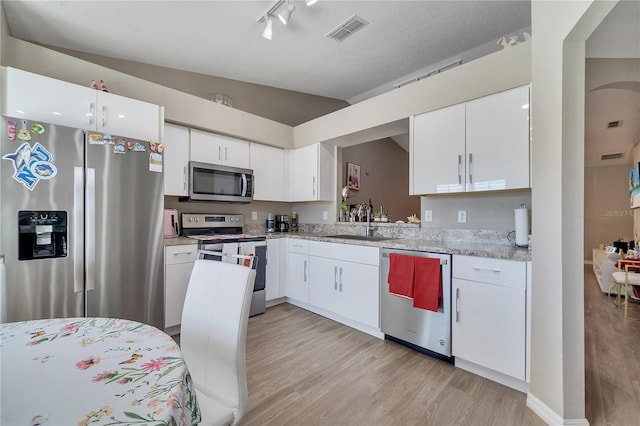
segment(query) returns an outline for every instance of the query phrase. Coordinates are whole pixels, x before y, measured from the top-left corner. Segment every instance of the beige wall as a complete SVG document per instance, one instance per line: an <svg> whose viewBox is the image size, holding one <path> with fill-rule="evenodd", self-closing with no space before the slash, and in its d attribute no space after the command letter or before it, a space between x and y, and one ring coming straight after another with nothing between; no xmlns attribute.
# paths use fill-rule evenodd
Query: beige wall
<svg viewBox="0 0 640 426"><path fill-rule="evenodd" d="M409 180L409 154L390 138L384 139L357 145L342 149L341 183L340 188L346 184L346 162L352 162L361 166L361 190L352 192L352 197L348 199L348 204L367 203L370 198L375 210L379 210L382 204L385 210L389 212L389 221L401 220L406 221L407 216L414 214L419 215L420 203L420 196L409 196L408 184Z"/></svg>
<svg viewBox="0 0 640 426"><path fill-rule="evenodd" d="M211 93L224 93L232 98L234 108L291 126L294 126L348 106L346 101L285 90L229 79L173 69L130 61L122 60L75 51L47 46L47 47L90 62L175 89L186 93L205 98Z"/></svg>
<svg viewBox="0 0 640 426"><path fill-rule="evenodd" d="M588 261L592 260L592 249L603 243L611 243L619 238L623 238L627 241L634 238L633 227L633 216L635 211L630 209L628 182L628 173L631 166L612 166L608 167L591 167L585 168L585 180L584 206L585 210L584 243L584 259Z"/></svg>

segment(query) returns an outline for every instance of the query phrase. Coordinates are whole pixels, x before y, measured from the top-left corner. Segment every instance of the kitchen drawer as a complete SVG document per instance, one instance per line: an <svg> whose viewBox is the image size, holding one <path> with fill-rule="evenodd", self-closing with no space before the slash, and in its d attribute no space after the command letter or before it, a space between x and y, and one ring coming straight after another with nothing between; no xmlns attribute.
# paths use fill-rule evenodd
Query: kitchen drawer
<svg viewBox="0 0 640 426"><path fill-rule="evenodd" d="M526 287L526 262L518 261L467 256L453 255L453 268L452 272L453 278L456 278L511 287L525 289Z"/></svg>
<svg viewBox="0 0 640 426"><path fill-rule="evenodd" d="M288 252L303 254L308 255L309 253L309 241L295 238L288 238Z"/></svg>
<svg viewBox="0 0 640 426"><path fill-rule="evenodd" d="M309 245L309 254L312 256L323 257L342 260L355 263L367 264L377 266L379 265L379 248L373 247L345 244L323 242L311 241Z"/></svg>
<svg viewBox="0 0 640 426"><path fill-rule="evenodd" d="M189 263L195 262L197 255L197 244L189 245L181 245L169 246L165 247L165 264L167 265L176 264Z"/></svg>

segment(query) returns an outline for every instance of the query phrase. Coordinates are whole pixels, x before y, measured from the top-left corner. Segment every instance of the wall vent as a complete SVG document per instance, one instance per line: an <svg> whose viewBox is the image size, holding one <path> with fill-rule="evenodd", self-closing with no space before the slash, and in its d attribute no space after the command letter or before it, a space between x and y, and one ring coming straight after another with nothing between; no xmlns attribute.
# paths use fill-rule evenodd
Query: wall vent
<svg viewBox="0 0 640 426"><path fill-rule="evenodd" d="M354 15L349 18L326 34L326 37L333 39L337 41L342 41L360 29L369 24L368 22L356 15Z"/></svg>
<svg viewBox="0 0 640 426"><path fill-rule="evenodd" d="M607 127L608 129L621 127L623 122L622 120L618 120L614 121L608 122Z"/></svg>
<svg viewBox="0 0 640 426"><path fill-rule="evenodd" d="M605 160L620 159L624 157L624 153L613 153L611 154L607 154L601 155L601 160Z"/></svg>

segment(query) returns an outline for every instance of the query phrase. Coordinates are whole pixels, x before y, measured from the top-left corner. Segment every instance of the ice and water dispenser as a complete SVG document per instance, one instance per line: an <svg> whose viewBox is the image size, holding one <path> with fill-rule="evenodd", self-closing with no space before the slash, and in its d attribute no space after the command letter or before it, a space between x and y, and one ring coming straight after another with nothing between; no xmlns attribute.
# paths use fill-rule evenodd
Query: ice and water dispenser
<svg viewBox="0 0 640 426"><path fill-rule="evenodd" d="M47 258L66 257L67 253L68 230L67 221L67 212L63 211L18 211L19 237L19 260L30 260Z"/></svg>

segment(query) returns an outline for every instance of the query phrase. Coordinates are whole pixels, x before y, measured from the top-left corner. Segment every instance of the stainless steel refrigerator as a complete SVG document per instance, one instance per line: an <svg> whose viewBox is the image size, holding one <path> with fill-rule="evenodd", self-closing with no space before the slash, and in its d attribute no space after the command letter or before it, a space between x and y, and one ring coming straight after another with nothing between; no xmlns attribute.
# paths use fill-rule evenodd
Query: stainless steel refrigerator
<svg viewBox="0 0 640 426"><path fill-rule="evenodd" d="M126 318L150 324L162 329L164 325L163 242L162 213L163 209L162 146L150 141L142 141L16 118L2 117L2 132L0 144L0 255L4 255L3 303L7 321L15 321L59 317L86 316Z"/></svg>

